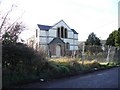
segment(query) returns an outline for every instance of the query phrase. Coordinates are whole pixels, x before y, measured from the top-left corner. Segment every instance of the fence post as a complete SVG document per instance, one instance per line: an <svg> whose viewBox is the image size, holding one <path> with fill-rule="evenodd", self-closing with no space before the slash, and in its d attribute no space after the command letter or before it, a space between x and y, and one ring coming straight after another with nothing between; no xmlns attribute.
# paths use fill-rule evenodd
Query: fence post
<svg viewBox="0 0 120 90"><path fill-rule="evenodd" d="M117 62L119 62L120 58L119 54L120 56L120 47L118 47L117 50Z"/></svg>
<svg viewBox="0 0 120 90"><path fill-rule="evenodd" d="M109 64L109 58L111 47L112 46L108 46L108 51L106 60Z"/></svg>
<svg viewBox="0 0 120 90"><path fill-rule="evenodd" d="M85 43L83 43L82 54L82 65L84 65L84 58L85 60L84 55Z"/></svg>

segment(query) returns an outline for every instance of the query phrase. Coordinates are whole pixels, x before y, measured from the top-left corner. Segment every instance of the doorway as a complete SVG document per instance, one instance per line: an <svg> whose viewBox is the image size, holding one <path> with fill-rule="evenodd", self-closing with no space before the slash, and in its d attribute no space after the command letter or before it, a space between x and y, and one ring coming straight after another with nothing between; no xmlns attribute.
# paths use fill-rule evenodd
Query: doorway
<svg viewBox="0 0 120 90"><path fill-rule="evenodd" d="M61 47L62 46L58 45L56 47L56 57L60 57L61 55Z"/></svg>

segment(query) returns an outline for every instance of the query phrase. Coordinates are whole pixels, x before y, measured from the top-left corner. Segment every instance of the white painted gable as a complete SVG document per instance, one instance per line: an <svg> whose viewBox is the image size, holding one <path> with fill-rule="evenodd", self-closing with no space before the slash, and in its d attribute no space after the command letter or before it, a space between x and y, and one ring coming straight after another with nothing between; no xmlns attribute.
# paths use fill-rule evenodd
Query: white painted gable
<svg viewBox="0 0 120 90"><path fill-rule="evenodd" d="M63 27L68 29L66 30L72 31L70 27L62 20L60 21L54 25L53 26L53 27L51 28L56 29L59 27L63 26Z"/></svg>

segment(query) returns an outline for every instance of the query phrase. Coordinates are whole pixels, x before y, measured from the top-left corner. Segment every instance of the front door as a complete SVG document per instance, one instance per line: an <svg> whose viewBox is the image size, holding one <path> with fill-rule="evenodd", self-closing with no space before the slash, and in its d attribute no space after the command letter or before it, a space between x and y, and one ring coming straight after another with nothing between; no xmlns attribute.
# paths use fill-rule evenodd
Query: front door
<svg viewBox="0 0 120 90"><path fill-rule="evenodd" d="M61 49L60 45L57 45L56 48L56 57L60 57L61 55Z"/></svg>

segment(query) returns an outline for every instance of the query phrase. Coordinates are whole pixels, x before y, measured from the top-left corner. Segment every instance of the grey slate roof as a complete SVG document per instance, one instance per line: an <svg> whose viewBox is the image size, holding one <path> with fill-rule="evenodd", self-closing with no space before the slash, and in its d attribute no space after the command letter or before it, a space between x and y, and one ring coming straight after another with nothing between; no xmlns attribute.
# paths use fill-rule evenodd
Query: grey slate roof
<svg viewBox="0 0 120 90"><path fill-rule="evenodd" d="M54 26L43 25L39 24L37 24L40 29L42 30L46 30L47 31ZM73 34L78 34L74 29L70 29L75 33Z"/></svg>
<svg viewBox="0 0 120 90"><path fill-rule="evenodd" d="M52 26L43 25L37 24L40 29L43 30L47 30L48 31Z"/></svg>
<svg viewBox="0 0 120 90"><path fill-rule="evenodd" d="M74 29L70 29L75 33L73 34L78 34Z"/></svg>

